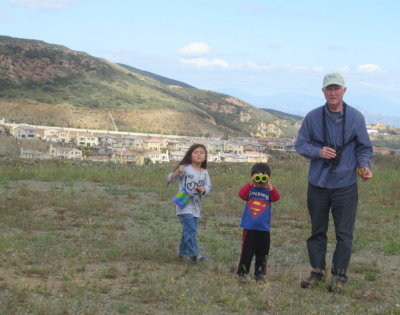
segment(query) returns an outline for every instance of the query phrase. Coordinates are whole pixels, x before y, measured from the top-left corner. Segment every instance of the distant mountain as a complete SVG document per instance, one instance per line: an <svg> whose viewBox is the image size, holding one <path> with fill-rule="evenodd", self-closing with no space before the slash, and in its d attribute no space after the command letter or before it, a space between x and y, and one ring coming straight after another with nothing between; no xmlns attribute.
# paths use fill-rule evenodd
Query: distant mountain
<svg viewBox="0 0 400 315"><path fill-rule="evenodd" d="M322 94L320 98L298 93L278 93L271 96L258 96L247 93L239 90L233 89L223 89L218 91L233 95L260 108L267 108L274 109L281 112L300 116L304 117L310 110L324 103Z"/></svg>
<svg viewBox="0 0 400 315"><path fill-rule="evenodd" d="M138 69L124 64L119 63L117 64L121 66L132 72L144 75L145 76L150 77L160 82L161 83L168 85L172 85L181 87L186 88L194 88L194 87L180 81L174 80L160 75L154 74L154 73Z"/></svg>
<svg viewBox="0 0 400 315"><path fill-rule="evenodd" d="M305 118L303 117L298 115L290 114L276 110L272 109L260 108L263 110L267 112L272 114L281 119L288 120L301 121Z"/></svg>
<svg viewBox="0 0 400 315"><path fill-rule="evenodd" d="M303 116L303 117L311 110L324 104L323 94L321 92L321 97L316 97L298 93L278 93L267 97L255 96L236 90L225 89L224 92L229 93L246 101L260 108L272 108L287 113ZM354 92L349 88L345 96L345 101L359 110L363 113L368 124L379 122L389 126L400 127L400 104L394 102L388 99L379 96L362 94Z"/></svg>
<svg viewBox="0 0 400 315"><path fill-rule="evenodd" d="M110 111L119 130L137 132L194 135L218 134L291 137L295 135L299 126L292 120L286 120L255 107L233 96L194 88L184 83L125 65L119 65L83 52L74 51L59 45L53 45L40 41L0 36L0 118L4 118L8 121L23 122L36 125L48 125L83 128L114 129L109 116Z"/></svg>

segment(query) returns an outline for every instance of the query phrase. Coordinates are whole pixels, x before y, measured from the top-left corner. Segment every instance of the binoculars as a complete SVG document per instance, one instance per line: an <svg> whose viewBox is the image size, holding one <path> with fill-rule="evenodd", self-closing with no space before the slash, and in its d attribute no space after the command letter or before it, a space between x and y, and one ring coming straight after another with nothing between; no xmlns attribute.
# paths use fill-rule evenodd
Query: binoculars
<svg viewBox="0 0 400 315"><path fill-rule="evenodd" d="M268 181L268 176L264 174L261 173L254 176L253 181L257 183L267 183Z"/></svg>
<svg viewBox="0 0 400 315"><path fill-rule="evenodd" d="M336 168L339 164L341 160L343 149L343 147L341 146L329 146L332 148L336 150L336 157L332 159L324 159L324 167L331 167L331 169L336 169Z"/></svg>

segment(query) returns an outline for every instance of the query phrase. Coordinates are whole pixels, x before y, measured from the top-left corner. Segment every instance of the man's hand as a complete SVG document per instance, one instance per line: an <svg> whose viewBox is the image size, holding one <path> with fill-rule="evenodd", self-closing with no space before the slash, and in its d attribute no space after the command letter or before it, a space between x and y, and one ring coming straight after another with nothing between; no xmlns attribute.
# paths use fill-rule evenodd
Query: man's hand
<svg viewBox="0 0 400 315"><path fill-rule="evenodd" d="M373 174L370 168L366 167L365 167L361 169L363 170L361 171L360 172L360 176L363 180L364 181L365 181L372 178L373 176Z"/></svg>
<svg viewBox="0 0 400 315"><path fill-rule="evenodd" d="M336 150L332 148L326 146L321 148L319 154L320 158L325 159L332 159L336 157Z"/></svg>

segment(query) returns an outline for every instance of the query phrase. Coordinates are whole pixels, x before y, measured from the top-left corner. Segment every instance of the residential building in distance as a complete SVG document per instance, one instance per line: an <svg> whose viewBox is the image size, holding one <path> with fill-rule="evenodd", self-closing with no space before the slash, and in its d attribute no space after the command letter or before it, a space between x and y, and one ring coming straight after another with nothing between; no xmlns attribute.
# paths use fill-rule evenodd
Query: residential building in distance
<svg viewBox="0 0 400 315"><path fill-rule="evenodd" d="M185 152L183 151L169 151L169 159L172 161L181 161L183 158L185 154ZM207 156L210 157L210 155Z"/></svg>
<svg viewBox="0 0 400 315"><path fill-rule="evenodd" d="M150 159L153 164L160 163L169 162L169 156L168 151L165 153L163 153L159 151L145 151L144 154L145 157L150 158Z"/></svg>
<svg viewBox="0 0 400 315"><path fill-rule="evenodd" d="M137 153L132 151L124 150L120 150L122 151L117 151L113 153L112 158L115 162L127 164L137 164L142 165L143 163L144 157L141 156Z"/></svg>
<svg viewBox="0 0 400 315"><path fill-rule="evenodd" d="M80 150L75 148L69 147L53 147L53 145L50 145L49 151L49 155L54 158L59 159L83 160L82 151Z"/></svg>
<svg viewBox="0 0 400 315"><path fill-rule="evenodd" d="M221 137L184 137L169 135L154 135L114 131L38 126L33 127L25 124L18 125L14 124L3 124L0 119L0 127L4 125L12 130L14 137L21 139L41 139L51 143L48 155L53 158L66 159L85 159L89 161L122 163L143 165L145 163L164 163L172 161L180 162L189 148L195 143L201 143L206 146L208 153L208 161L213 162L246 162L250 163L267 162L269 157L265 150L292 150L295 139L283 138L266 138L240 137L225 139ZM33 158L41 154L30 152L25 152L21 155L25 158ZM78 147L85 147L85 158ZM52 146L56 143L65 144L64 146Z"/></svg>
<svg viewBox="0 0 400 315"><path fill-rule="evenodd" d="M48 129L44 130L43 135L43 139L47 141L47 142L60 143L69 143L70 141L69 132L65 130L62 128L51 128L53 129Z"/></svg>
<svg viewBox="0 0 400 315"><path fill-rule="evenodd" d="M76 144L80 146L88 146L86 147L97 146L99 143L98 138L99 137L89 133L78 133L76 139Z"/></svg>
<svg viewBox="0 0 400 315"><path fill-rule="evenodd" d="M164 138L164 139L159 138L155 138L149 137L143 141L143 149L149 151L166 151L168 148L168 140Z"/></svg>
<svg viewBox="0 0 400 315"><path fill-rule="evenodd" d="M20 158L24 159L43 160L47 160L52 158L49 154L35 150L25 150L22 148L21 147Z"/></svg>
<svg viewBox="0 0 400 315"><path fill-rule="evenodd" d="M35 139L36 137L36 128L32 126L24 124L20 124L22 125L17 125L17 126L13 128L12 132L13 136L19 139Z"/></svg>

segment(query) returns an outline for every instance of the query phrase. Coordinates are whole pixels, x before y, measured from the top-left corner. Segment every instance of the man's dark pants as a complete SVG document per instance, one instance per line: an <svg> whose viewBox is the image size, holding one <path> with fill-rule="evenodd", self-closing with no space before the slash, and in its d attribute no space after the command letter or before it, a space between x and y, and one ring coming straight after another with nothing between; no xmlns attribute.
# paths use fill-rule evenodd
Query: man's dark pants
<svg viewBox="0 0 400 315"><path fill-rule="evenodd" d="M350 260L352 247L353 233L355 222L358 199L357 183L346 187L331 189L314 186L310 184L308 186L307 203L312 225L312 233L307 242L309 257L312 268L324 271L326 266L327 236L330 208L332 211L332 215L334 222L336 238L336 247L333 254L332 265L332 274L345 276Z"/></svg>

